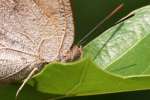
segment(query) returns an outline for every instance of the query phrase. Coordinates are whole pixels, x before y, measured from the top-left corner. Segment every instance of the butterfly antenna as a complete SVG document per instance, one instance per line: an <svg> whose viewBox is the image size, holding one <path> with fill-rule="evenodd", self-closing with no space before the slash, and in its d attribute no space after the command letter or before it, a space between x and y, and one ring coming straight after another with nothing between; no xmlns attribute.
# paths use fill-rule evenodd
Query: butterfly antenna
<svg viewBox="0 0 150 100"><path fill-rule="evenodd" d="M101 21L88 33L86 34L88 35L86 35L77 43L78 45L83 43L84 40L88 37L97 29L106 21L110 18L115 14L117 13L115 12L117 12L123 8L124 4L121 4L118 6L108 15Z"/></svg>
<svg viewBox="0 0 150 100"><path fill-rule="evenodd" d="M25 77L25 79L19 88L16 93L16 99L14 100L18 100L18 96L21 91L27 82L31 79L32 75L34 75L37 70L38 72L38 68L34 68L27 77L26 79Z"/></svg>

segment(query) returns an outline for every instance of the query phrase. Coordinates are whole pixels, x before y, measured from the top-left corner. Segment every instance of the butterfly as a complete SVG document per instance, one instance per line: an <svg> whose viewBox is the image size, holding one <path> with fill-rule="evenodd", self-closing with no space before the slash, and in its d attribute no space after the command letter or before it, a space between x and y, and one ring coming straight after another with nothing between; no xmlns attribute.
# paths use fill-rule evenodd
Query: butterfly
<svg viewBox="0 0 150 100"><path fill-rule="evenodd" d="M39 70L42 66L42 64L49 62L60 60L65 60L64 56L63 56L65 52L70 51L70 49L73 43L74 39L74 26L71 8L69 0L1 0L0 3L0 13L1 11L0 18L0 71L0 75L1 81L13 81L20 80L26 77L31 71L36 66Z"/></svg>
<svg viewBox="0 0 150 100"><path fill-rule="evenodd" d="M81 49L78 49L77 45L72 48L71 49L74 39L74 26L71 7L70 0L1 0L0 3L0 82L12 82L20 80L22 80L28 77L28 78L24 84L25 84L30 77L36 72L43 68L44 63L49 63L55 61L68 61L72 60L77 57L76 53L76 51L79 56L81 51Z"/></svg>

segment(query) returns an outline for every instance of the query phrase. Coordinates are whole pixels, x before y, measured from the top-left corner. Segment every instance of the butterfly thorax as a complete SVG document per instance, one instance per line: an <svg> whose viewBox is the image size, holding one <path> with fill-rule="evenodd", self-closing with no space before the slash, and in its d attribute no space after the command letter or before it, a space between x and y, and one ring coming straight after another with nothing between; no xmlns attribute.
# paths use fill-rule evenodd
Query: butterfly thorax
<svg viewBox="0 0 150 100"><path fill-rule="evenodd" d="M81 57L82 53L82 48L77 46L76 44L75 46L74 46L68 51L63 51L63 53L59 56L59 60L63 62L69 62L77 60Z"/></svg>

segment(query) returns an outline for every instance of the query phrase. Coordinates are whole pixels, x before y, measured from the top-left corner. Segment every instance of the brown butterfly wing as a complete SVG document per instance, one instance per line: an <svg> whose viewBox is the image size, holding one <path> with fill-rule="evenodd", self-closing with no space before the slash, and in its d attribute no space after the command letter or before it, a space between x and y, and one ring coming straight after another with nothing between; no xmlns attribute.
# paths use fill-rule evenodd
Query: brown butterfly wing
<svg viewBox="0 0 150 100"><path fill-rule="evenodd" d="M73 42L74 34L74 29L71 9L70 2L69 0L1 0L0 3L0 58L0 78L8 78L14 76L19 76L16 74L22 75L16 80L22 79L25 75L33 69L31 68L36 66L30 66L36 64L43 62L50 62L58 59L61 52L65 50L69 50Z"/></svg>

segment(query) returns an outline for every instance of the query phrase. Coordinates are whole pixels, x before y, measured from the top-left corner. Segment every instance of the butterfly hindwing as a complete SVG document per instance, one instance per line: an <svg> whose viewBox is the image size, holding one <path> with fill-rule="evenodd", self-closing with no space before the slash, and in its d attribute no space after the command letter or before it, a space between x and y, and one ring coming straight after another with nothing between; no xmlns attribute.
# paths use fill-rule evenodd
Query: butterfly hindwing
<svg viewBox="0 0 150 100"><path fill-rule="evenodd" d="M29 71L30 72L31 69L29 65L33 65L33 63L46 62L50 62L59 59L59 56L63 50L69 50L73 42L74 38L74 28L73 23L72 12L70 2L70 0L1 0L0 3L0 58L0 78L11 77L24 69Z"/></svg>

